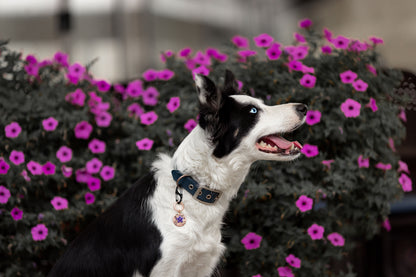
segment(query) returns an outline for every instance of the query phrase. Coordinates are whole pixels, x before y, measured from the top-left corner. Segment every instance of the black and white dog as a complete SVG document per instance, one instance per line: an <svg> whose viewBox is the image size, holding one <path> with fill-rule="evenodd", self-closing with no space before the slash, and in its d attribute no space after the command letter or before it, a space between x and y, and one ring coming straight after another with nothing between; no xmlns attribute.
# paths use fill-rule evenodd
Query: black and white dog
<svg viewBox="0 0 416 277"><path fill-rule="evenodd" d="M304 123L307 107L302 104L290 104L267 106L261 100L238 93L235 86L236 82L232 73L227 70L223 89L219 90L208 77L197 75L195 79L200 107L199 124L181 143L172 157L161 154L153 164L151 172L126 191L117 201L72 242L67 250L50 272L49 276L63 277L68 276L117 276L140 277L146 276L157 277L204 277L211 276L225 248L221 241L221 229L223 217L229 205L249 171L251 164L258 160L290 161L298 157L302 146L297 142L290 142L281 136L293 131Z"/></svg>

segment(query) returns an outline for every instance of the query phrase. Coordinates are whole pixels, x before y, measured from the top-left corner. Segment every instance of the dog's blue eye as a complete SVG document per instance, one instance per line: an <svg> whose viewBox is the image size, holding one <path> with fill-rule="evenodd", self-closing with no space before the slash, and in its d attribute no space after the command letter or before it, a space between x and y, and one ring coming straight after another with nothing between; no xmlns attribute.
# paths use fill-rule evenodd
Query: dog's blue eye
<svg viewBox="0 0 416 277"><path fill-rule="evenodd" d="M255 114L258 112L257 109L258 108L252 107L250 111L250 113Z"/></svg>

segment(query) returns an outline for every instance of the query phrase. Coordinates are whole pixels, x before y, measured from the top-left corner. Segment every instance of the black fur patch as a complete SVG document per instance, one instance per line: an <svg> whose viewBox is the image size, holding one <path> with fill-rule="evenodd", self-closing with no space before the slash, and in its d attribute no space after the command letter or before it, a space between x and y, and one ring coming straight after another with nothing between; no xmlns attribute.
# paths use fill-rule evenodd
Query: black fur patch
<svg viewBox="0 0 416 277"><path fill-rule="evenodd" d="M107 210L92 223L71 243L67 250L52 269L48 276L54 277L79 276L101 277L110 276L126 276L131 277L135 271L139 271L143 276L148 276L156 263L161 258L160 247L162 240L161 233L152 221L152 211L147 207L146 202L154 193L156 185L153 173L150 173L131 187Z"/></svg>

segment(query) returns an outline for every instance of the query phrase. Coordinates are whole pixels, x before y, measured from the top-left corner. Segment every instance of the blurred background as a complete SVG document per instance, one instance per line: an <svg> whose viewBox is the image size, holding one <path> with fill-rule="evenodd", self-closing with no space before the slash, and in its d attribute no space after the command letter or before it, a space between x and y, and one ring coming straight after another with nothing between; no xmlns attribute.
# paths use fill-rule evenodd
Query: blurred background
<svg viewBox="0 0 416 277"><path fill-rule="evenodd" d="M211 47L222 47L235 34L251 37L267 32L281 43L287 45L293 43L293 32L297 30L297 23L300 19L309 18L313 21L316 31L326 27L335 34L363 40L371 36L382 37L385 43L379 49L386 66L400 69L406 72L400 89L415 90L416 79L413 74L416 70L416 60L414 53L416 46L416 0L410 0L17 0L0 0L0 39L10 39L10 48L22 52L24 56L33 54L39 59L51 58L56 51L60 50L69 54L71 62L86 64L98 58L92 70L95 77L113 82L123 82L139 77L146 68L162 68L160 53L169 49L175 52L185 47L202 50ZM392 214L390 218L392 230L381 234L370 242L360 241L357 253L352 258L359 276L416 276L416 193L410 193L401 201L392 205ZM416 156L416 102L412 110L406 110L408 135L406 141L398 150L409 167L415 188Z"/></svg>

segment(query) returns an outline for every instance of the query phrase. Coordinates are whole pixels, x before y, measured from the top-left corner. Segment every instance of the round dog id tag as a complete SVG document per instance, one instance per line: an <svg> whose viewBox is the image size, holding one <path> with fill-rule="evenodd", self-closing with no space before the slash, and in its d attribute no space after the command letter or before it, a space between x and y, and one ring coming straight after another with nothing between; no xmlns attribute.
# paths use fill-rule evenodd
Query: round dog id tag
<svg viewBox="0 0 416 277"><path fill-rule="evenodd" d="M186 222L186 218L185 217L182 213L182 212L184 209L184 204L182 203L179 204L175 203L174 206L174 210L178 212L177 213L173 218L173 222L175 226L180 227L184 226Z"/></svg>

